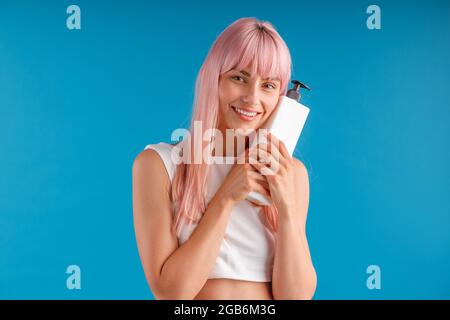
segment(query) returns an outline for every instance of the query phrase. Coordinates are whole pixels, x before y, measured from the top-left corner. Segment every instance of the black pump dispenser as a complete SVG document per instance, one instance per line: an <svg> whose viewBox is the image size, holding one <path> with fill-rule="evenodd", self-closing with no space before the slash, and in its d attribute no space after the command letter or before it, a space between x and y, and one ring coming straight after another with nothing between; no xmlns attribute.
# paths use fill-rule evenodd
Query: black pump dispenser
<svg viewBox="0 0 450 320"><path fill-rule="evenodd" d="M291 89L289 89L286 95L288 97L295 100L295 101L299 101L301 96L300 91L301 88L304 88L310 91L312 90L305 84L297 80L292 80L291 83L295 86Z"/></svg>

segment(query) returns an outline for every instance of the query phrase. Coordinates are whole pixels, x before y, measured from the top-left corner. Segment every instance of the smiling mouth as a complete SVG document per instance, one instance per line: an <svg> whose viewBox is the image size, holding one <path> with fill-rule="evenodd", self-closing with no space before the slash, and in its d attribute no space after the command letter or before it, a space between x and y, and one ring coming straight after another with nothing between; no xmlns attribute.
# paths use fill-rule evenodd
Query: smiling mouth
<svg viewBox="0 0 450 320"><path fill-rule="evenodd" d="M252 120L262 113L263 112L252 111L248 111L231 105L231 107L240 117L241 118L248 121L251 120Z"/></svg>

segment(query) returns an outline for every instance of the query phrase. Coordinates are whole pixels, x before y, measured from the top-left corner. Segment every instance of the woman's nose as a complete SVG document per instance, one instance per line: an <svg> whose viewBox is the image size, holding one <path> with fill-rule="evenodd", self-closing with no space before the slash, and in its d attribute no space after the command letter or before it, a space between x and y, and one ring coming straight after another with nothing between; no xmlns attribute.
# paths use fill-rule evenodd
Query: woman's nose
<svg viewBox="0 0 450 320"><path fill-rule="evenodd" d="M257 90L256 90L252 88L247 93L247 94L241 97L242 102L251 106L257 106L259 102L259 98Z"/></svg>

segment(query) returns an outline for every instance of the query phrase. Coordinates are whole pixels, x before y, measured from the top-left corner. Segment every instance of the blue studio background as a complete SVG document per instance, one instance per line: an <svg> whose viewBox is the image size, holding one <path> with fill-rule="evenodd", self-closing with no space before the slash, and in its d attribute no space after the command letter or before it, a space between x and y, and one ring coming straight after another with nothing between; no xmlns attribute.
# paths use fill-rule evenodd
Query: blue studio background
<svg viewBox="0 0 450 320"><path fill-rule="evenodd" d="M158 1L8 1L0 0L0 299L144 299L153 298L145 279L137 252L132 221L131 170L133 159L148 143L169 142L172 129L188 126L193 98L196 75L211 45L220 32L239 17L252 16L272 22L289 46L293 59L293 77L309 84L314 91L304 94L302 101L312 109L297 149L297 155L309 169L311 193L308 222L308 237L318 277L315 299L450 299L450 178L449 174L450 58L450 5L449 1L319 1L228 1L224 2ZM381 30L368 30L366 9L371 3L381 7ZM72 3L81 8L81 31L66 28L67 8ZM66 268L73 263L81 268L81 290L68 290ZM368 265L378 265L381 269L381 290L369 290L366 285Z"/></svg>

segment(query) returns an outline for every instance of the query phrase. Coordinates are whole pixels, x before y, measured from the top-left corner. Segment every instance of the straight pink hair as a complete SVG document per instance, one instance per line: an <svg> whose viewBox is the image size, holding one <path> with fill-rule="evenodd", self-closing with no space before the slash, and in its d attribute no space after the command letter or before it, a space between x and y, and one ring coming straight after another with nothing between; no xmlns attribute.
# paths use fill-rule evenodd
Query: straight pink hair
<svg viewBox="0 0 450 320"><path fill-rule="evenodd" d="M280 95L285 95L291 75L291 57L288 47L271 23L253 18L241 18L230 25L221 33L212 46L200 70L196 80L194 104L190 127L191 135L194 131L194 121L201 121L203 134L205 130L217 128L219 113L219 96L218 87L220 75L236 67L239 71L250 65L252 74L256 73L262 77L278 77L281 82ZM205 197L206 193L206 184L209 166L203 160L201 164L189 163L178 164L174 175L171 190L171 197L175 219L173 230L179 236L183 224L198 222L205 212L207 205ZM276 232L278 211L274 205L264 207L265 220L264 224L271 232ZM214 149L214 140L205 143ZM198 140L192 137L191 141L202 141L202 139Z"/></svg>

